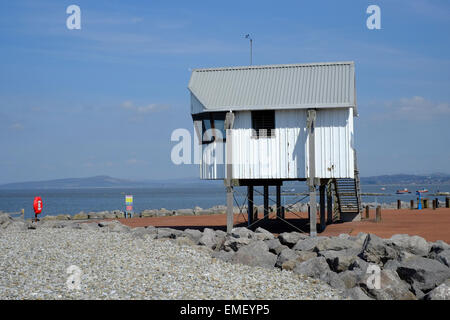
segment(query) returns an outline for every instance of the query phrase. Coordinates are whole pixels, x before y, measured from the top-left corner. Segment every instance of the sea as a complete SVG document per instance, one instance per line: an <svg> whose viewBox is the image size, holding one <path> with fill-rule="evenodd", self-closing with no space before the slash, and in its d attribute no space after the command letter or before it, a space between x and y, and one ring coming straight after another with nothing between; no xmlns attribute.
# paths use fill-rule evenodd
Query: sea
<svg viewBox="0 0 450 320"><path fill-rule="evenodd" d="M4 212L19 212L22 208L25 209L25 218L34 217L33 204L34 197L39 196L43 199L43 210L41 215L75 214L82 211L86 212L112 210L125 210L125 195L133 195L133 212L139 212L145 209L156 209L165 208L170 210L195 207L208 208L213 206L226 204L226 191L222 181L215 184L178 185L152 187L132 188L96 188L25 190L0 190L0 210ZM385 203L395 202L399 199L408 202L412 199L417 200L416 190L426 189L430 192L424 196L432 199L437 198L441 201L445 201L445 196L435 196L431 194L438 192L450 192L450 185L392 185L388 186L376 185L361 185L362 193L374 193L382 195L362 195L362 202ZM306 182L286 184L282 188L282 203L287 204L295 202L304 198L302 202L307 202L308 198L298 194L307 192ZM240 206L245 204L246 187L235 187L235 205ZM257 187L254 193L254 200L256 204L263 204L262 188ZM395 191L406 188L412 193L399 195ZM275 187L271 187L269 191L271 199L275 199Z"/></svg>

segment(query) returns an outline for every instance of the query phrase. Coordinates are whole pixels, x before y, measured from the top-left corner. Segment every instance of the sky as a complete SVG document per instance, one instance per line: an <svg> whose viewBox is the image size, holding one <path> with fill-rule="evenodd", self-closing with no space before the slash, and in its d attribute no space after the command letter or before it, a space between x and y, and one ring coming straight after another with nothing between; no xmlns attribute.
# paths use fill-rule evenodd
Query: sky
<svg viewBox="0 0 450 320"><path fill-rule="evenodd" d="M251 34L253 41L253 65L340 61L355 61L357 98L359 117L355 119L355 142L361 176L404 173L423 174L438 172L450 173L450 4L447 0L331 1L233 1L136 1L98 0L10 1L0 0L0 183L104 175L133 179L155 179L197 177L198 165L174 165L169 158L175 143L171 141L171 133L178 128L185 128L193 132L188 84L192 68L249 65L249 42L243 35ZM66 25L68 5L77 4L81 10L81 29L69 30ZM369 30L366 25L368 6L374 4L381 8L381 29Z"/></svg>

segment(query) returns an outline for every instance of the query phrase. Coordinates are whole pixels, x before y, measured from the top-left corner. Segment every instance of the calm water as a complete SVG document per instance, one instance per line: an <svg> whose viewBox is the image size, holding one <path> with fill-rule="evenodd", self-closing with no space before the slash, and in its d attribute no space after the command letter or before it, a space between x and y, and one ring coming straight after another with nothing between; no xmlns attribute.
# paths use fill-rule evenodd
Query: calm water
<svg viewBox="0 0 450 320"><path fill-rule="evenodd" d="M114 210L116 209L125 210L125 194L132 194L134 198L134 211L138 212L145 209L165 208L169 209L192 208L196 206L207 208L220 204L225 205L226 197L224 184L220 183L204 186L197 185L193 186L186 185L180 186L144 188L112 188L78 189L16 190L0 190L0 210L7 212L15 212L24 207L26 218L34 216L32 205L35 196L41 196L44 203L44 209L42 215L52 215L64 213L73 214L83 211L87 212L92 211ZM381 190L381 186L370 186L362 185L362 192L379 193L385 193L385 196L363 196L361 201L366 202L391 203L399 199L406 201L416 198L415 191L426 187L430 192L443 191L450 192L450 185L419 185L385 186L386 190ZM281 190L290 192L293 187L296 192L306 192L306 183L296 183L284 186ZM240 206L243 202L246 190L243 186L236 189L236 198ZM262 188L255 188L255 201L258 205L263 203L262 197L257 192L262 192ZM283 196L282 203L291 203L300 198L292 196ZM407 188L413 193L402 195L396 195L395 190ZM439 201L445 201L445 196L439 196ZM271 188L269 192L274 193L276 188ZM276 197L271 194L272 199Z"/></svg>

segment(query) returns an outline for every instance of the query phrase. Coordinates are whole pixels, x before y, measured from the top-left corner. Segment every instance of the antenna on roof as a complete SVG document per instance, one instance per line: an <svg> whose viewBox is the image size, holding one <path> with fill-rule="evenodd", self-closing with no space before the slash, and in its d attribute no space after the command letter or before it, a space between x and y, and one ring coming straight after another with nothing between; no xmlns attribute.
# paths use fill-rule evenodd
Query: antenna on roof
<svg viewBox="0 0 450 320"><path fill-rule="evenodd" d="M250 43L250 65L252 65L252 39L250 35L251 34L246 34L245 37L247 39L249 39Z"/></svg>

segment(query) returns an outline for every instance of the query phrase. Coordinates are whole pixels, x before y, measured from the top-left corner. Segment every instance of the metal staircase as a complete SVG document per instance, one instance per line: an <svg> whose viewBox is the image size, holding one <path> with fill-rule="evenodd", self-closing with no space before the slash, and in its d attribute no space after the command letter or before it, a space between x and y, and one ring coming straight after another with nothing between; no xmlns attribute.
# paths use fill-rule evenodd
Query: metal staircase
<svg viewBox="0 0 450 320"><path fill-rule="evenodd" d="M359 172L357 168L356 152L354 152L354 178L344 178L334 179L334 189L339 211L340 214L345 213L359 214L362 208L361 203L361 196L360 185Z"/></svg>

